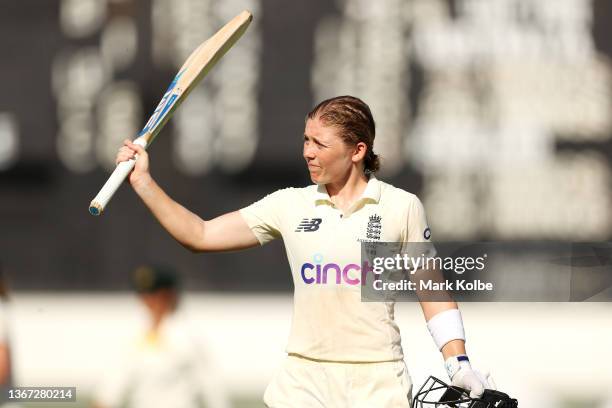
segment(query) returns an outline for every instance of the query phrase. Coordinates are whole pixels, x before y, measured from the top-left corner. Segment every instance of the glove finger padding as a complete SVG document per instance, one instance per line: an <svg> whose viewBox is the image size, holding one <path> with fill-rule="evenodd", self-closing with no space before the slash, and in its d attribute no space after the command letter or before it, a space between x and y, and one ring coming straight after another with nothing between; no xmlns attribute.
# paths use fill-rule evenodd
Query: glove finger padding
<svg viewBox="0 0 612 408"><path fill-rule="evenodd" d="M470 391L470 398L477 398L481 396L484 391L485 385L474 371L470 369L462 369L456 374L452 380L452 385L460 387Z"/></svg>
<svg viewBox="0 0 612 408"><path fill-rule="evenodd" d="M484 373L484 377L488 386L485 386L486 388L494 390L497 390L497 386L490 373L488 371Z"/></svg>
<svg viewBox="0 0 612 408"><path fill-rule="evenodd" d="M494 381L492 377L489 372L485 372L484 374L478 370L474 370L475 375L476 375L479 380L483 385L485 389L489 389L496 390L496 386Z"/></svg>

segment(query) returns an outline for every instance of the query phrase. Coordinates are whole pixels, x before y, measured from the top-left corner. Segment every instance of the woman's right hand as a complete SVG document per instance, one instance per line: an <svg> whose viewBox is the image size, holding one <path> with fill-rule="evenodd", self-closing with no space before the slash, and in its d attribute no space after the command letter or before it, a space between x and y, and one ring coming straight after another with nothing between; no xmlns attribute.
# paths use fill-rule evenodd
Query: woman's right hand
<svg viewBox="0 0 612 408"><path fill-rule="evenodd" d="M148 154L144 148L138 144L132 143L129 139L125 139L122 146L119 150L116 157L116 164L133 159L137 159L134 167L129 176L129 181L132 186L136 187L150 180L151 178L149 171L149 161Z"/></svg>

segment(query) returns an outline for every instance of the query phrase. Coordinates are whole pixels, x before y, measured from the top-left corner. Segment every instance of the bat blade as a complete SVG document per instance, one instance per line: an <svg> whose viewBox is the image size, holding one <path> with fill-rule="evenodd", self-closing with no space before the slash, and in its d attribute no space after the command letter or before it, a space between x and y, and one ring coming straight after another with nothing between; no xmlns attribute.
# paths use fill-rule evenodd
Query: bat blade
<svg viewBox="0 0 612 408"><path fill-rule="evenodd" d="M240 38L244 33L252 20L251 12L243 11L229 22L211 37L198 46L187 59L174 78L162 98L160 102L134 142L146 148L151 144L174 112L189 94L223 56ZM131 160L117 164L116 168L102 188L90 204L89 211L92 215L100 215L116 191L134 167L136 160Z"/></svg>

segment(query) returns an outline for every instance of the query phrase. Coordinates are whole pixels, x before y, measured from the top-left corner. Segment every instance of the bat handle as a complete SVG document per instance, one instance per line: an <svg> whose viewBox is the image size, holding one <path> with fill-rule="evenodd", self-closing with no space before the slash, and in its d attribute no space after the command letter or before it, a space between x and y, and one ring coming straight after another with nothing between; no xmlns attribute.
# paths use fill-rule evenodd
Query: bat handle
<svg viewBox="0 0 612 408"><path fill-rule="evenodd" d="M101 214L112 197L135 166L136 160L133 159L119 163L111 175L96 196L91 202L89 208L90 214L97 216ZM138 138L133 142L146 148L146 141L142 138Z"/></svg>

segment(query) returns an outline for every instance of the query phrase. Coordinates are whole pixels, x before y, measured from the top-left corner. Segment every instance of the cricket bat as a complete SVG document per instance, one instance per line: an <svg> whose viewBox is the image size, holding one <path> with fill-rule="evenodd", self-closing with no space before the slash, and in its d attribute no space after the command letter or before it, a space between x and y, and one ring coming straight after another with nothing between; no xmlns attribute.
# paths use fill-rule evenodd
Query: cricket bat
<svg viewBox="0 0 612 408"><path fill-rule="evenodd" d="M186 98L191 91L223 56L238 40L246 30L252 19L252 14L246 10L235 17L211 37L196 48L187 59L176 75L156 108L144 127L133 142L147 149L177 108ZM136 160L129 160L118 164L116 168L94 199L90 202L89 211L92 215L100 215L114 194L134 167Z"/></svg>

